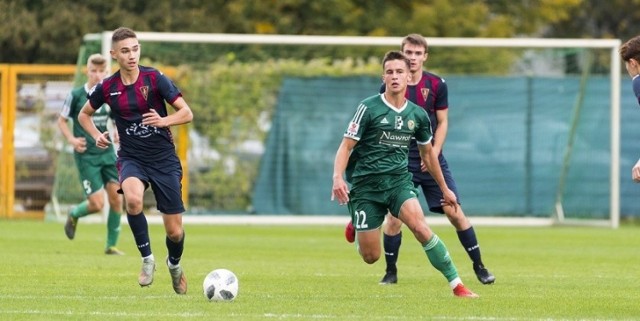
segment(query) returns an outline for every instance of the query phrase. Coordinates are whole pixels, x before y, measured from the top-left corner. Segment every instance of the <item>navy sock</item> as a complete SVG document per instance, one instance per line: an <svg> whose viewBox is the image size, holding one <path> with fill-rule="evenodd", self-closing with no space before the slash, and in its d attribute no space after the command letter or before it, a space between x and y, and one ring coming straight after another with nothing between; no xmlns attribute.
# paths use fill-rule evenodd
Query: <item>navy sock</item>
<svg viewBox="0 0 640 321"><path fill-rule="evenodd" d="M181 240L177 243L172 241L167 235L166 240L166 245L168 250L169 256L169 262L173 265L178 265L181 259L184 247L185 232L183 230L183 234Z"/></svg>
<svg viewBox="0 0 640 321"><path fill-rule="evenodd" d="M473 262L475 266L483 266L480 249L473 226L468 229L463 231L457 231L458 237L462 245L470 258Z"/></svg>
<svg viewBox="0 0 640 321"><path fill-rule="evenodd" d="M127 212L127 219L135 240L137 246L140 253L142 257L146 257L152 254L150 244L150 240L148 230L148 224L145 216L142 211L139 215L132 215Z"/></svg>
<svg viewBox="0 0 640 321"><path fill-rule="evenodd" d="M401 246L402 234L401 231L399 234L392 236L383 233L383 243L385 255L386 265L386 272L397 273L397 268L396 264L398 259L400 246Z"/></svg>

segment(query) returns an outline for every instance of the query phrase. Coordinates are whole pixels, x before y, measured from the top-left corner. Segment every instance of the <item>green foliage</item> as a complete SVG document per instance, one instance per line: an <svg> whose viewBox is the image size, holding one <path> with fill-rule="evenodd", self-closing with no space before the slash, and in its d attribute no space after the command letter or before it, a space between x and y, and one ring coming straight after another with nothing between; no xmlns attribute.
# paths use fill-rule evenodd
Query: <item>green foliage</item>
<svg viewBox="0 0 640 321"><path fill-rule="evenodd" d="M56 165L54 184L54 192L58 202L64 204L75 204L85 199L85 196L82 189L78 174L78 170L75 164L75 160L71 152L60 152L55 154Z"/></svg>
<svg viewBox="0 0 640 321"><path fill-rule="evenodd" d="M552 27L547 29L545 35L550 37L603 38L618 38L624 41L638 34L638 30L636 26L640 23L640 12L636 9L640 4L640 0L613 0L609 1L591 0L572 0L580 2L579 5L571 7L564 19L559 19ZM548 0L545 2L552 2L554 1Z"/></svg>
<svg viewBox="0 0 640 321"><path fill-rule="evenodd" d="M335 61L322 58L305 62L298 60L272 60L265 63L259 62L248 62L222 61L215 63L204 69L185 71L189 74L180 76L185 82L180 84L189 97L189 101L198 118L194 125L197 130L208 135L213 139L217 137L225 137L225 141L217 147L231 146L249 138L262 138L262 132L258 127L261 113L267 113L266 118L270 118L276 101L277 91L284 77L302 77L364 75L381 75L381 68L376 58L367 61L357 60L347 60Z"/></svg>
<svg viewBox="0 0 640 321"><path fill-rule="evenodd" d="M277 100L278 90L284 77L346 76L351 75L377 75L382 73L378 59L360 60L353 59L335 60L322 58L305 61L289 59L270 60L266 62L237 62L231 54L226 59L200 68L181 69L177 81L194 113L193 129L209 139L212 148L221 155L220 161L210 162L211 167L207 170L191 173L190 178L190 206L193 210L204 209L213 209L225 211L250 211L252 188L258 173L260 155L242 148L245 142L264 142L266 137Z"/></svg>
<svg viewBox="0 0 640 321"><path fill-rule="evenodd" d="M448 75L471 75L475 74L494 75L505 75L509 73L516 59L521 58L522 50L515 49L487 48L460 48L438 47L429 49L429 59L427 63L428 69L443 76Z"/></svg>
<svg viewBox="0 0 640 321"><path fill-rule="evenodd" d="M258 34L333 35L368 36L401 36L417 31L428 37L503 37L528 36L595 37L614 37L635 35L639 15L627 9L639 1L557 0L523 1L497 0L485 1L445 0L424 1L392 0L328 0L322 1L300 0L272 1L238 0L181 0L135 1L115 0L108 2L96 0L74 1L33 0L0 0L0 19L7 28L0 28L0 62L25 63L74 63L83 35L128 26L137 31ZM257 56L278 57L267 48L253 54ZM326 52L341 58L341 52ZM204 57L193 52L194 57Z"/></svg>
<svg viewBox="0 0 640 321"><path fill-rule="evenodd" d="M377 283L384 271L383 259L372 266L363 263L353 246L345 242L342 236L342 226L185 225L187 236L182 264L189 284L188 294L179 296L172 291L168 270L162 261L165 256L164 231L159 217L150 216L150 235L157 265L152 287L142 288L136 283L141 262L129 228L124 224L118 246L126 255L117 257L104 255L105 223L88 224L89 217L80 221L75 241L64 238L61 222L2 221L3 234L0 240L4 259L12 264L0 264L0 273L5 281L0 291L0 318L8 320L169 320L173 319L200 320L373 320L635 320L640 314L640 307L630 297L640 286L637 274L637 255L637 227L628 226L617 230L593 228L546 227L534 228L512 227L475 227L481 238L484 261L498 279L494 285L484 286L475 280L469 260L451 226L435 226L440 238L445 242L465 284L481 296L476 300L457 299L453 297L444 278L432 268L421 248L406 229L399 265L399 284L381 287ZM228 268L239 277L239 297L231 303L209 303L203 297L201 284L206 274L215 268Z"/></svg>
<svg viewBox="0 0 640 321"><path fill-rule="evenodd" d="M5 63L30 62L35 61L37 57L33 54L37 51L39 40L39 28L37 18L35 13L26 9L18 3L11 1L0 1L0 20L4 26L0 30L0 62Z"/></svg>
<svg viewBox="0 0 640 321"><path fill-rule="evenodd" d="M90 28L98 18L98 14L89 10L88 8L80 3L69 1L51 1L57 5L55 7L45 6L45 12L40 12L41 16L39 22L41 26L40 36L47 41L41 42L38 48L39 56L54 61L74 61L78 53L70 50L60 50L63 48L79 48L82 42L82 37L88 28Z"/></svg>

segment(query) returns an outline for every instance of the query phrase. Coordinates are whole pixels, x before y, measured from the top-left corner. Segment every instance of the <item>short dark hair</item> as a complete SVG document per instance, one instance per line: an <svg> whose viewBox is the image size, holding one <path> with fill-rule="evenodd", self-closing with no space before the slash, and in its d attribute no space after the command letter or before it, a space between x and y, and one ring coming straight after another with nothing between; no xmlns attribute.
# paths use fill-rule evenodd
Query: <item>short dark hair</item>
<svg viewBox="0 0 640 321"><path fill-rule="evenodd" d="M428 51L428 45L426 40L423 36L419 34L414 33L408 35L403 38L401 45L401 50L404 50L405 45L409 44L418 45L424 47L426 54Z"/></svg>
<svg viewBox="0 0 640 321"><path fill-rule="evenodd" d="M640 36L636 36L623 43L619 49L620 56L623 61L627 62L631 59L635 59L636 61L640 62Z"/></svg>
<svg viewBox="0 0 640 321"><path fill-rule="evenodd" d="M120 27L116 29L115 29L112 35L112 45L115 44L120 41L131 38L137 38L137 36L133 30L129 28L125 27Z"/></svg>
<svg viewBox="0 0 640 321"><path fill-rule="evenodd" d="M410 69L410 60L400 51L390 51L385 54L385 55L382 62L383 71L386 63L387 62L393 60L400 60L404 61L408 69L409 67Z"/></svg>

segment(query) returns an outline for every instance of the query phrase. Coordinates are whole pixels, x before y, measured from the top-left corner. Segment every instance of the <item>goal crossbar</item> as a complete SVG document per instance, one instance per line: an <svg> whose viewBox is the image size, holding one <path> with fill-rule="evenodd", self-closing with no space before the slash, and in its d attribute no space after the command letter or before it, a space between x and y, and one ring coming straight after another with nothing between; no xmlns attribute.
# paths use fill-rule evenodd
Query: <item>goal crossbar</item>
<svg viewBox="0 0 640 321"><path fill-rule="evenodd" d="M258 44L291 45L345 45L368 46L397 46L401 41L403 37L371 37L349 36L301 35L279 35L245 34L194 33L136 32L136 34L140 40L151 41L194 43ZM613 48L616 52L621 43L619 39L573 39L551 38L473 38L451 37L428 37L429 45L444 47L534 47L567 48L573 47L578 48ZM111 30L98 34L88 34L84 36L84 41L108 40L102 43L109 43L112 34Z"/></svg>
<svg viewBox="0 0 640 321"><path fill-rule="evenodd" d="M610 182L610 218L607 226L614 228L619 227L620 205L620 173L619 169L620 159L620 92L621 74L620 70L621 62L618 52L621 41L616 39L524 38L490 38L428 37L429 45L439 47L474 47L559 48L597 48L610 50L610 75L611 83L610 106L610 119L611 131L610 135L611 151ZM402 41L402 37L370 37L348 36L308 35L281 35L247 34L142 32L136 32L138 39L145 41L160 42L245 44L298 45L375 46L396 46ZM112 30L84 35L84 41L101 41L103 55L110 56ZM554 218L557 223L570 222L563 217L562 208L555 210Z"/></svg>

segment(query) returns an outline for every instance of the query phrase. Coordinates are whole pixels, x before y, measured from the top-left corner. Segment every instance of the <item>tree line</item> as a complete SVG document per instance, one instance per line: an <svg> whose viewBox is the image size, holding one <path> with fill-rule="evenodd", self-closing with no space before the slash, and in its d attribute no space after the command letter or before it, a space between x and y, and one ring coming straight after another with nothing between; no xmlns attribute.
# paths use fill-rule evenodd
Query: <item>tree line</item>
<svg viewBox="0 0 640 321"><path fill-rule="evenodd" d="M83 36L88 33L97 33L124 25L138 31L216 33L375 36L402 36L415 31L429 37L549 37L572 38L618 38L624 40L635 35L637 31L634 27L640 24L640 10L632 4L638 1L618 0L474 0L305 0L113 0L109 1L91 0L0 0L0 20L4 26L0 30L0 63L50 63L71 64L76 63Z"/></svg>

